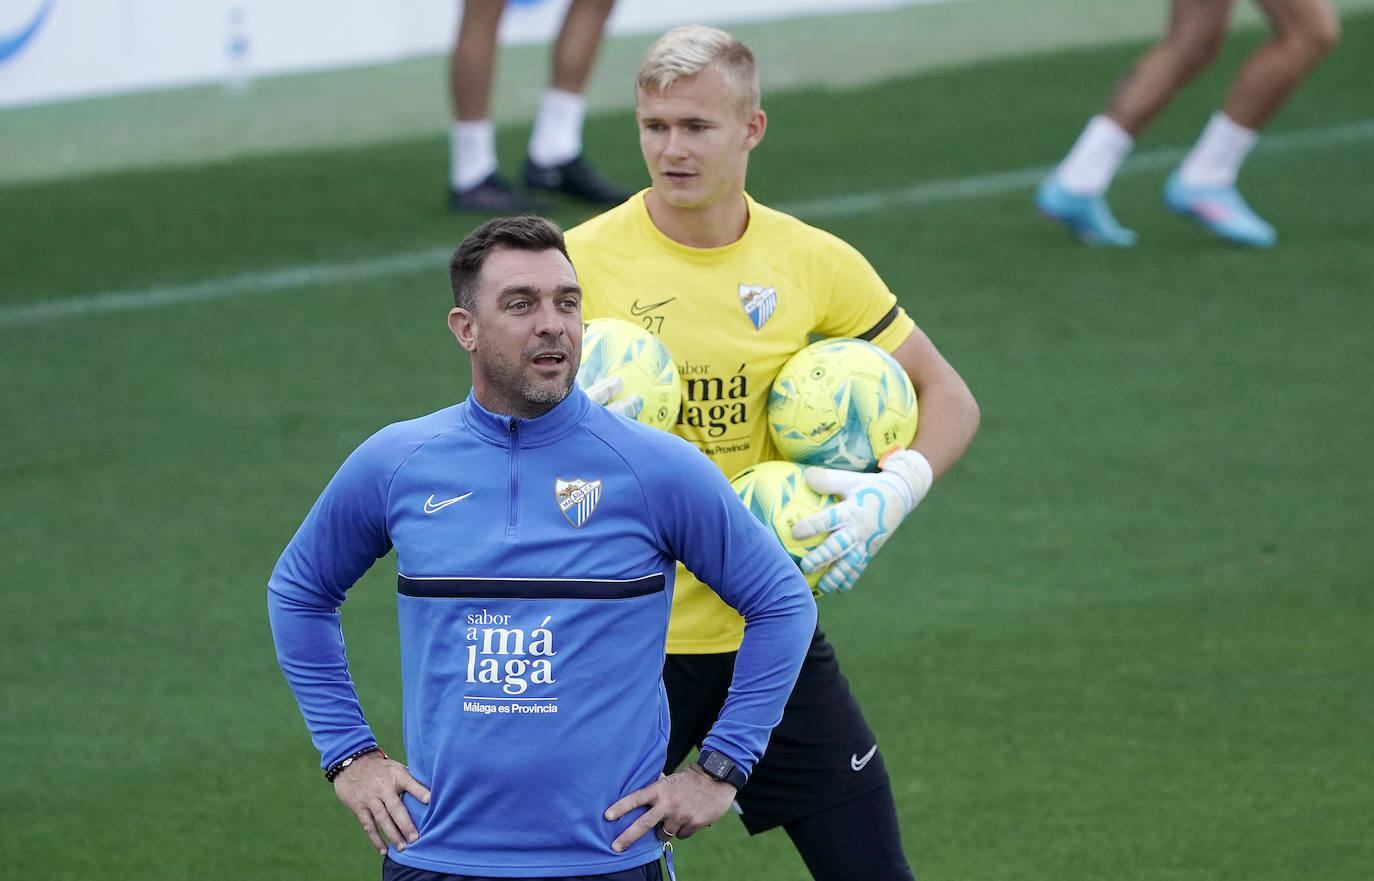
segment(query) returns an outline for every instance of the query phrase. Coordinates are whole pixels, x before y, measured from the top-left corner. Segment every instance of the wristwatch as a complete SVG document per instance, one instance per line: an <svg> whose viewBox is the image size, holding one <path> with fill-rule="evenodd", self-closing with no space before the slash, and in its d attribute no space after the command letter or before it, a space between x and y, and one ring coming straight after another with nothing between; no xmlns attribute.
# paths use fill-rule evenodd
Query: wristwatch
<svg viewBox="0 0 1374 881"><path fill-rule="evenodd" d="M707 749L700 752L696 764L709 776L716 780L729 783L738 789L742 788L747 781L748 777L736 764L731 758L716 750Z"/></svg>

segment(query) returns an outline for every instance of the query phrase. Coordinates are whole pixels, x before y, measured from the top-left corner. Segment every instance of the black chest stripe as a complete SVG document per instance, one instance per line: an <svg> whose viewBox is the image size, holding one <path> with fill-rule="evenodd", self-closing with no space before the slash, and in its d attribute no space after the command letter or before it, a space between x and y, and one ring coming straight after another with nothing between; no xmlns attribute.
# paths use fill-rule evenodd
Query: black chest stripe
<svg viewBox="0 0 1374 881"><path fill-rule="evenodd" d="M569 599L621 599L645 596L663 591L665 587L665 577L661 572L626 580L528 579L442 578L412 578L402 575L398 575L398 592L404 596L434 598Z"/></svg>

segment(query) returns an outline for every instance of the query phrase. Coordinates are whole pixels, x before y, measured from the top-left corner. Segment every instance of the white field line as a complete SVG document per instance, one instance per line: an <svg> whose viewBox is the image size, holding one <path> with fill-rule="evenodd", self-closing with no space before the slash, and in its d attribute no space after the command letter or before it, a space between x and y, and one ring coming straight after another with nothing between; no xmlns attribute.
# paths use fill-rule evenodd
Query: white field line
<svg viewBox="0 0 1374 881"><path fill-rule="evenodd" d="M440 269L452 255L452 248L441 248L356 261L306 264L274 270L253 272L183 284L171 284L89 294L0 308L0 327L38 324L69 317L156 307L252 294L285 291L327 283L350 282L362 279L391 277L426 269Z"/></svg>
<svg viewBox="0 0 1374 881"><path fill-rule="evenodd" d="M444 247L348 262L315 263L192 282L102 292L0 307L0 328L40 324L64 318L164 306L247 295L282 292L324 284L393 277L425 270L441 271L453 249ZM780 210L808 219L848 216L879 210L969 199L1030 189L1050 171L1050 165L952 179L921 182L904 187L776 205ZM1263 136L1255 148L1258 153L1288 153L1374 140L1374 119L1359 122ZM1123 174L1162 169L1177 163L1185 151L1180 148L1160 148L1134 154L1122 168Z"/></svg>

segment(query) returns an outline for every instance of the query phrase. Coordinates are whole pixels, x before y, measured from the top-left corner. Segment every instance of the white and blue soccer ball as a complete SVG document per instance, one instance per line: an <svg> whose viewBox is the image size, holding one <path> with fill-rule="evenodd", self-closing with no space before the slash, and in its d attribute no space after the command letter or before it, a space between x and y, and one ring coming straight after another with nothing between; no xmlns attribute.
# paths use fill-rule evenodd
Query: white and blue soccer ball
<svg viewBox="0 0 1374 881"><path fill-rule="evenodd" d="M743 470L731 480L731 484L748 509L774 533L793 560L798 563L810 551L826 539L827 534L823 533L806 540L794 539L791 529L801 520L839 501L835 496L818 493L805 482L803 467L793 462L771 460L757 463ZM815 587L828 566L816 572L804 574L815 596L820 596Z"/></svg>
<svg viewBox="0 0 1374 881"><path fill-rule="evenodd" d="M620 401L632 395L639 395L644 403L636 416L639 421L664 430L671 430L678 420L682 397L682 381L671 354L658 338L636 324L616 318L597 318L584 323L581 363L575 382L584 390L606 377L617 376L622 380L622 389L609 403Z"/></svg>
<svg viewBox="0 0 1374 881"><path fill-rule="evenodd" d="M892 356L869 342L850 338L833 338L814 343L793 354L773 382L767 412L770 434L782 457L801 464L857 471L876 471L881 458L891 451L909 446L915 435L918 422L917 395L909 377Z"/></svg>

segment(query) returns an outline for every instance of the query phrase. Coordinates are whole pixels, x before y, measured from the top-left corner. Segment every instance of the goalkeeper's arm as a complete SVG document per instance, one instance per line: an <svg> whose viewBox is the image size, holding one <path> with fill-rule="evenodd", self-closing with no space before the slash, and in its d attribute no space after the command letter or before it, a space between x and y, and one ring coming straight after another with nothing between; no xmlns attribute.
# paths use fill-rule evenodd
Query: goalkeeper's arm
<svg viewBox="0 0 1374 881"><path fill-rule="evenodd" d="M807 483L818 492L840 495L843 500L795 524L793 537L803 539L829 533L824 542L802 558L801 567L810 573L830 564L816 588L825 593L851 589L879 549L924 497L935 480L954 465L970 444L979 424L979 409L968 386L918 326L892 354L912 379L920 405L920 422L910 449L894 451L885 458L877 475L811 467L806 470Z"/></svg>

